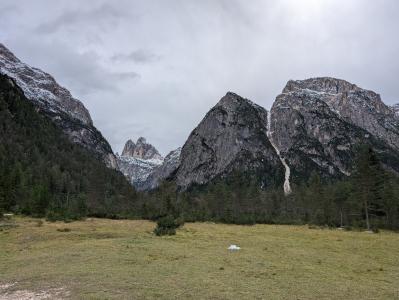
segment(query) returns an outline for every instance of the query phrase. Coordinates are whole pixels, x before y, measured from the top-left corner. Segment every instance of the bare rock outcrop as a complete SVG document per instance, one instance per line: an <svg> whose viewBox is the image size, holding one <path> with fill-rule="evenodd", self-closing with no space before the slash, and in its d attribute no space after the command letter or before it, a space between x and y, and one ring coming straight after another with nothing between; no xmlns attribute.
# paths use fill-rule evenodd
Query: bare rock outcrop
<svg viewBox="0 0 399 300"><path fill-rule="evenodd" d="M139 137L136 143L129 139L126 143L122 152L122 156L133 157L143 159L158 159L162 160L163 158L154 146L148 143L144 137Z"/></svg>
<svg viewBox="0 0 399 300"><path fill-rule="evenodd" d="M344 120L350 123L366 130L374 136L383 140L393 148L399 151L399 121L396 116L395 110L383 103L379 94L359 87L344 80L326 77L314 78L303 80L289 81L283 91L283 93L293 93L301 91L305 92L307 91L317 95L318 99L324 102Z"/></svg>
<svg viewBox="0 0 399 300"><path fill-rule="evenodd" d="M144 190L146 185L147 178L154 172L154 169L162 165L164 161L163 157L162 157L154 146L148 143L144 137L140 137L135 144L130 138L125 145L121 156L117 155L117 162L119 170L124 174L135 188L139 190Z"/></svg>
<svg viewBox="0 0 399 300"><path fill-rule="evenodd" d="M162 181L171 178L178 167L180 163L181 148L177 148L169 153L164 159L162 164L154 168L145 181L141 185L139 189L144 190L150 190L154 189L160 185Z"/></svg>
<svg viewBox="0 0 399 300"><path fill-rule="evenodd" d="M276 99L271 110L271 129L275 143L290 166L294 180L298 182L307 178L312 171L316 171L327 177L338 177L349 175L352 171L356 148L359 144L368 143L379 153L382 160L390 169L399 171L397 143L398 136L395 132L396 122L392 109L385 105L376 93L362 89L345 81L331 78L315 78L301 81L289 81L281 94Z"/></svg>
<svg viewBox="0 0 399 300"><path fill-rule="evenodd" d="M204 185L215 179L227 177L234 172L246 173L255 176L261 186L266 187L283 184L284 169L278 156L267 136L267 111L249 100L229 92L209 111L201 122L192 132L181 150L180 163L175 176L177 185L183 190L195 185Z"/></svg>

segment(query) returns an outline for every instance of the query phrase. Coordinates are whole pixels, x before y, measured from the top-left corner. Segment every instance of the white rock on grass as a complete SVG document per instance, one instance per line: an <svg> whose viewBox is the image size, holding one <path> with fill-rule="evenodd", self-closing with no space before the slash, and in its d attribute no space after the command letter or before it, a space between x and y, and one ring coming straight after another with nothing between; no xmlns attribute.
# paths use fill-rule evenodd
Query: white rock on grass
<svg viewBox="0 0 399 300"><path fill-rule="evenodd" d="M229 246L228 249L228 250L233 251L237 251L241 249L242 248L236 245L233 244Z"/></svg>

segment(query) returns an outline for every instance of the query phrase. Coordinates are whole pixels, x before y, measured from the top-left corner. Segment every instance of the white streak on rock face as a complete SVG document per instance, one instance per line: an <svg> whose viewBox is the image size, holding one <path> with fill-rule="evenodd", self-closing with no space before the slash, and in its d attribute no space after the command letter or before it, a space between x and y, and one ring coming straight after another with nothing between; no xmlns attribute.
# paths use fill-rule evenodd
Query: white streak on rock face
<svg viewBox="0 0 399 300"><path fill-rule="evenodd" d="M292 192L290 184L290 168L283 157L282 157L278 148L273 141L272 135L273 131L271 131L271 111L268 111L267 116L267 137L268 137L271 144L275 150L281 162L285 168L285 179L284 184L283 186L285 195L289 195Z"/></svg>

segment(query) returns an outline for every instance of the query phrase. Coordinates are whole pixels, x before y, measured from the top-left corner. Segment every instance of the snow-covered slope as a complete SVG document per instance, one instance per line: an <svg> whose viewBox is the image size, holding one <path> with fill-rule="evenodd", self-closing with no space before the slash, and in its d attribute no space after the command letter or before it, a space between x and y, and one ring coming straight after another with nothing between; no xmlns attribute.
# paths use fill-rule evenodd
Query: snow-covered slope
<svg viewBox="0 0 399 300"><path fill-rule="evenodd" d="M154 146L148 143L144 137L140 137L135 144L130 138L125 145L121 156L117 155L118 166L120 171L127 177L132 184L134 186L139 190L146 189L142 186L152 172L153 172L155 168L162 165L164 159L159 153Z"/></svg>
<svg viewBox="0 0 399 300"><path fill-rule="evenodd" d="M116 168L116 159L109 144L102 135L93 125L92 120L88 111L80 101L74 98L68 90L58 84L52 76L39 69L30 66L22 62L9 50L4 45L0 43L0 73L7 75L15 80L17 84L22 90L27 98L33 102L38 107L40 112L48 116L67 134L71 141L80 144L95 154L106 163L109 167Z"/></svg>
<svg viewBox="0 0 399 300"><path fill-rule="evenodd" d="M92 125L92 121L89 112L80 101L72 97L71 93L66 89L60 86L51 75L48 74L39 69L31 67L28 65L22 62L10 51L2 44L0 42L0 72L7 75L15 80L17 84L23 91L26 97L36 103L40 103L40 105L49 110L56 112L63 112L85 124Z"/></svg>
<svg viewBox="0 0 399 300"><path fill-rule="evenodd" d="M121 156L117 155L118 166L120 171L125 175L136 189L141 190L143 189L141 187L146 180L156 167L162 165L163 161L162 159L143 159L135 157Z"/></svg>
<svg viewBox="0 0 399 300"><path fill-rule="evenodd" d="M177 169L180 163L181 148L177 148L169 153L164 159L162 164L154 168L145 181L141 185L142 190L151 190L159 186L162 181L170 177Z"/></svg>
<svg viewBox="0 0 399 300"><path fill-rule="evenodd" d="M394 113L397 119L398 117L399 119L399 103L397 103L395 104L390 107L391 109Z"/></svg>

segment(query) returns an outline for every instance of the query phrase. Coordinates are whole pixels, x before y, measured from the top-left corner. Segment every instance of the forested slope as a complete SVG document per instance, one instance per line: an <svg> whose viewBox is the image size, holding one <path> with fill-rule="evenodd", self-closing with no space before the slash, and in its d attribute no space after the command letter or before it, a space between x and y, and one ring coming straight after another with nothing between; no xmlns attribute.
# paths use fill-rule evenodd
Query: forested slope
<svg viewBox="0 0 399 300"><path fill-rule="evenodd" d="M135 191L120 172L108 168L91 153L82 147L69 141L62 131L48 118L39 113L32 103L27 100L21 90L14 81L6 76L0 75L0 206L2 210L13 211L36 216L42 216L46 215L51 218L76 218L88 215L110 216L131 213L132 205L136 196Z"/></svg>

